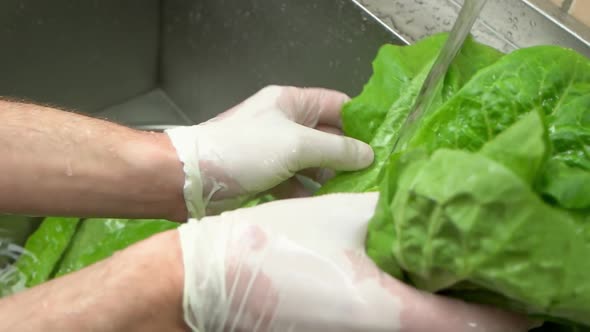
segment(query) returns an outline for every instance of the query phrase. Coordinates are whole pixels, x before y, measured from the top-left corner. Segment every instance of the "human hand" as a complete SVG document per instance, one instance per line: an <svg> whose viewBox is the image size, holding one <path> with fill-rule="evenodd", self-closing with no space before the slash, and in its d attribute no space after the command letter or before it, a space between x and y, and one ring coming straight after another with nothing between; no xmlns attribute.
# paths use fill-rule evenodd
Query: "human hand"
<svg viewBox="0 0 590 332"><path fill-rule="evenodd" d="M291 87L269 86L242 103L213 119L195 126L174 128L167 132L184 165L185 177L184 193L190 215L199 218L206 214L206 210L217 212L235 206L237 201L272 188L291 178L295 173L308 168L329 168L335 170L356 170L369 166L373 159L373 152L366 143L338 135L340 126L340 112L342 104L348 100L347 96L339 92L322 89L306 89Z"/></svg>
<svg viewBox="0 0 590 332"><path fill-rule="evenodd" d="M248 209L240 209L198 221L192 220L178 228L184 265L184 297L183 302L185 321L196 331L306 331L450 331L455 332L472 331L526 331L531 322L520 316L489 307L472 304L419 291L381 272L365 253L364 243L368 221L373 214L378 197L377 193L363 194L341 194L272 202Z"/></svg>

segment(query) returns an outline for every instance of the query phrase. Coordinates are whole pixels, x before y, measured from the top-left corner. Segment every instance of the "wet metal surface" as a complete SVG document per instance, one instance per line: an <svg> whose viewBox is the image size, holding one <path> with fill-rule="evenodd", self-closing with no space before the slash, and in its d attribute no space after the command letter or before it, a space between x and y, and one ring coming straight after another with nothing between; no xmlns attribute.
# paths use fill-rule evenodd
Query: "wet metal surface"
<svg viewBox="0 0 590 332"><path fill-rule="evenodd" d="M403 43L351 1L341 0L201 0L169 0L164 2L162 82L163 87L175 102L195 121L202 121L234 105L267 84L280 84L306 86L319 86L341 90L351 95L358 94L371 73L371 63L381 45L388 42Z"/></svg>
<svg viewBox="0 0 590 332"><path fill-rule="evenodd" d="M590 57L590 47L583 41L529 5L534 2L538 4L544 0L528 1L529 4L519 0L490 0L487 4L475 25L473 31L475 38L500 50L508 52L517 48L546 44L553 44L571 48ZM449 31L458 13L463 0L359 0L359 2L408 40L412 42L437 32Z"/></svg>

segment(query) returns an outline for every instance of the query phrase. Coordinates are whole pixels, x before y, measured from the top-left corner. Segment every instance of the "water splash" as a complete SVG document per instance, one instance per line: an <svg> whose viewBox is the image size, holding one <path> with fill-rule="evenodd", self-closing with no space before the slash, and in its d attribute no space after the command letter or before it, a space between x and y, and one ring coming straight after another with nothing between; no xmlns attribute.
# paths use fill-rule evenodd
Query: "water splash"
<svg viewBox="0 0 590 332"><path fill-rule="evenodd" d="M0 237L0 298L11 295L26 289L26 276L16 267L15 262L23 255L29 255L36 261L36 257L24 248L12 242L12 239L5 237ZM4 230L0 229L0 235L8 233Z"/></svg>
<svg viewBox="0 0 590 332"><path fill-rule="evenodd" d="M402 149L406 148L403 146L415 131L419 122L424 116L433 100L436 95L436 91L442 82L450 65L461 48L472 27L484 6L487 0L471 0L465 2L459 13L459 15L444 45L424 82L413 106L401 129L395 142L391 150L390 155L397 151L398 147ZM426 30L430 29L427 25Z"/></svg>

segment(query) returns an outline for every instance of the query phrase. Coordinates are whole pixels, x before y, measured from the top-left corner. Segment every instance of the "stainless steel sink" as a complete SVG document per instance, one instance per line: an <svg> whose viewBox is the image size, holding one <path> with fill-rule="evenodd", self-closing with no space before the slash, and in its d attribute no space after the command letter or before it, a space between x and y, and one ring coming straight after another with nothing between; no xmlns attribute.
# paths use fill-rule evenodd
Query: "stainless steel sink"
<svg viewBox="0 0 590 332"><path fill-rule="evenodd" d="M27 0L3 0L0 4L0 96L46 104L109 119L143 129L160 130L170 126L198 123L214 116L246 98L265 85L276 84L328 87L356 95L371 73L370 63L379 47L385 43L404 43L394 33L351 0L114 0L89 1L57 0L49 1ZM21 244L39 219L5 216L0 218L0 228L8 232L0 235Z"/></svg>
<svg viewBox="0 0 590 332"><path fill-rule="evenodd" d="M126 124L140 126L189 124L203 121L227 109L267 84L284 84L305 86L322 86L341 90L353 95L359 92L370 73L370 64L379 46L385 43L403 43L400 38L350 0L115 0L87 1L55 0L50 2L33 0L4 0L0 5L0 74L0 95L53 105L111 119Z"/></svg>

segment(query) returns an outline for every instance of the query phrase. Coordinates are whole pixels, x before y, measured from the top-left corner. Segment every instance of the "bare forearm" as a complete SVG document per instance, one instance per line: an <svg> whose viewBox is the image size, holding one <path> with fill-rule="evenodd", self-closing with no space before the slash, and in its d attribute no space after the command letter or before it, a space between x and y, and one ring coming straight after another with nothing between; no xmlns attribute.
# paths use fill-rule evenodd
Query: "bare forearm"
<svg viewBox="0 0 590 332"><path fill-rule="evenodd" d="M168 138L163 134L142 132L104 121L40 106L9 102L0 100L0 178L0 212L89 217L165 218L183 220L186 214L182 193L183 176L182 167Z"/></svg>
<svg viewBox="0 0 590 332"><path fill-rule="evenodd" d="M182 280L183 276L182 263L177 231L168 231L136 244L106 260L79 271L54 280L0 301L0 331L58 331L62 332L77 331L115 332L120 331L186 331L182 316Z"/></svg>

